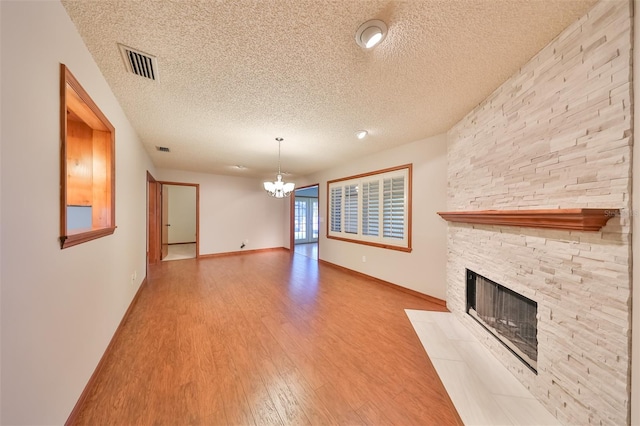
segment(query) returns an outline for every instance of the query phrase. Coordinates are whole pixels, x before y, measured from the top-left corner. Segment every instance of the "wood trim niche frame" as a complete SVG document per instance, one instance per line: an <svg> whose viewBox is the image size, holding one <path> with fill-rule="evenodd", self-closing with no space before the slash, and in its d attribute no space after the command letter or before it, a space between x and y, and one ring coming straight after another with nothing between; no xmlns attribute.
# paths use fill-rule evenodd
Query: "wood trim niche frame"
<svg viewBox="0 0 640 426"><path fill-rule="evenodd" d="M60 126L61 132L60 157L60 245L62 249L112 234L116 230L115 219L115 129L109 121L64 64L60 64ZM77 219L69 220L77 214ZM69 213L73 208L73 215Z"/></svg>

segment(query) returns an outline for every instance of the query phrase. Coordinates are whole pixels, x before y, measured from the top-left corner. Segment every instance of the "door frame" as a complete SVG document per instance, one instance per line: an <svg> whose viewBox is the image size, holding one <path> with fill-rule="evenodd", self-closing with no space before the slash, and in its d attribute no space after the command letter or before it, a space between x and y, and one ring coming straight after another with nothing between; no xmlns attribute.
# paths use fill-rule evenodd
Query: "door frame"
<svg viewBox="0 0 640 426"><path fill-rule="evenodd" d="M290 209L290 223L289 232L290 236L289 240L290 252L292 254L294 253L295 243L295 204L295 191L308 188L314 187L318 186L318 211L321 212L320 205L320 195L319 190L320 186L318 182L314 184L307 185L295 188L291 196L289 205ZM319 231L318 239L318 259L319 255L320 245L319 243L320 239L320 233ZM318 223L319 230L320 230L320 224ZM319 215L318 220L321 219Z"/></svg>
<svg viewBox="0 0 640 426"><path fill-rule="evenodd" d="M159 181L154 178L148 170L147 172L147 202L148 206L147 225L147 266L161 262L161 245L162 205L162 185L191 186L196 187L196 258L199 258L199 244L200 240L199 233L200 214L199 191L199 184L191 183L163 181Z"/></svg>
<svg viewBox="0 0 640 426"><path fill-rule="evenodd" d="M162 185L185 186L190 186L195 187L196 193L196 250L196 254L195 259L199 258L199 240L200 242L199 233L199 225L200 221L199 219L200 213L199 215L200 210L199 201L199 184L195 183L190 183L167 181L158 181L158 183Z"/></svg>
<svg viewBox="0 0 640 426"><path fill-rule="evenodd" d="M161 211L160 196L160 185L148 170L146 174L147 186L147 275L149 266L157 264L160 260L161 255L160 252L161 248L160 245L161 227L160 216Z"/></svg>
<svg viewBox="0 0 640 426"><path fill-rule="evenodd" d="M160 192L160 233L161 231L160 240L160 261L164 260L168 255L168 235L169 231L168 227L171 225L168 223L169 213L169 200L168 191L165 191L165 185L159 182Z"/></svg>

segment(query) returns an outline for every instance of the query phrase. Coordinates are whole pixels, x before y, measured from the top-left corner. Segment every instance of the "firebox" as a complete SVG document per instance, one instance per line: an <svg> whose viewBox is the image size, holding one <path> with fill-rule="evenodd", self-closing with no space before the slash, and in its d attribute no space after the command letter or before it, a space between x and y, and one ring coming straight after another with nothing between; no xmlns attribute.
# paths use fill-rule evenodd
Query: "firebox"
<svg viewBox="0 0 640 426"><path fill-rule="evenodd" d="M467 313L481 325L537 375L537 306L536 302L468 269L466 273Z"/></svg>

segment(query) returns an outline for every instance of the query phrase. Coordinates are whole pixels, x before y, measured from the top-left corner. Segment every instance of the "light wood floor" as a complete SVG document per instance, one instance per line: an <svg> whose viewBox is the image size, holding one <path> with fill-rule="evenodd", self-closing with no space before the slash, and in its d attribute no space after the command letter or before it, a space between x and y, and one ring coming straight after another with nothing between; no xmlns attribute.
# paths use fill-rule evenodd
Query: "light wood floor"
<svg viewBox="0 0 640 426"><path fill-rule="evenodd" d="M176 260L191 259L196 257L196 243L187 243L185 244L168 244L168 252L165 258L161 259L164 261L171 261Z"/></svg>
<svg viewBox="0 0 640 426"><path fill-rule="evenodd" d="M317 260L318 258L318 242L313 243L308 243L298 244L294 245L294 252L299 255L303 255L312 259Z"/></svg>
<svg viewBox="0 0 640 426"><path fill-rule="evenodd" d="M283 250L253 254L175 262L162 262L151 271L147 285L142 291L78 417L76 424L101 425L152 424L179 425L185 424L232 425L322 424L439 425L462 424L403 309L442 310L439 306L397 290Z"/></svg>

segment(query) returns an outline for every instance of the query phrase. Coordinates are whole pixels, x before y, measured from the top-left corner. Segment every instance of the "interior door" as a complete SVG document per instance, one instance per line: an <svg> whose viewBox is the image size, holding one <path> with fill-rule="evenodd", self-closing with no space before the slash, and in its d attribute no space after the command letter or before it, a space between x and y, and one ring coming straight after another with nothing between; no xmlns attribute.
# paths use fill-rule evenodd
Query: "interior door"
<svg viewBox="0 0 640 426"><path fill-rule="evenodd" d="M157 228L157 218L156 214L157 204L157 197L158 193L156 189L158 185L156 181L148 181L148 238L147 259L147 263L150 265L156 264L159 259L159 249Z"/></svg>
<svg viewBox="0 0 640 426"><path fill-rule="evenodd" d="M294 203L294 244L310 243L318 241L319 228L318 225L318 198L296 197Z"/></svg>
<svg viewBox="0 0 640 426"><path fill-rule="evenodd" d="M160 192L160 184L155 180L151 174L147 172L148 192L148 220L147 218L148 230L147 265L154 265L160 260L161 252L160 239L161 241L161 225L160 220L161 214L160 201L161 197Z"/></svg>
<svg viewBox="0 0 640 426"><path fill-rule="evenodd" d="M161 221L162 225L161 230L161 259L164 259L168 254L168 227L171 225L168 223L169 197L169 191L165 191L164 185L160 185L162 186L161 193L162 206L161 215Z"/></svg>

